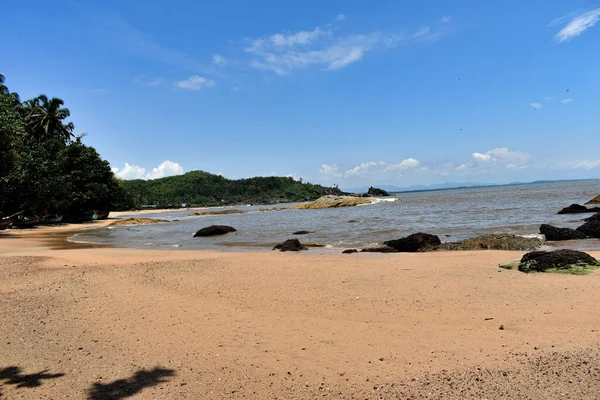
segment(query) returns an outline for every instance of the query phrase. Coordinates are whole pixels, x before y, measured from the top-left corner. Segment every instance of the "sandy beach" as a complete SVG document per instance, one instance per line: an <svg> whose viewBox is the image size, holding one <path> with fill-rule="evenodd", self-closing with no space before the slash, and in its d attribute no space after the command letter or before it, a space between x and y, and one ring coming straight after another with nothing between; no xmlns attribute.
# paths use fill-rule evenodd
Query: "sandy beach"
<svg viewBox="0 0 600 400"><path fill-rule="evenodd" d="M333 255L265 252L223 253L202 251L121 249L65 243L66 234L82 227L67 226L1 234L0 243L0 397L8 399L175 399L184 398L197 399L397 399L596 398L600 385L600 271L584 276L521 273L499 269L497 265L518 260L523 253L498 251ZM100 226L111 220L85 226Z"/></svg>

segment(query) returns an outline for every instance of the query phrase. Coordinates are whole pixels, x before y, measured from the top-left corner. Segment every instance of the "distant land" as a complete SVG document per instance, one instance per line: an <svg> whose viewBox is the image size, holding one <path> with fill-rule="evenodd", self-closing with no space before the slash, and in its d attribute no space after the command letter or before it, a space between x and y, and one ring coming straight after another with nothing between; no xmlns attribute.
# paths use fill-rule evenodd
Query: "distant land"
<svg viewBox="0 0 600 400"><path fill-rule="evenodd" d="M503 184L479 183L466 183L448 182L440 184L424 185L415 185L403 188L401 187L390 185L375 185L375 187L383 189L391 193L399 193L418 192L435 191L459 189L470 189L492 187L497 187L514 186L555 183L574 182L599 181L599 179L573 179L569 180L542 180L530 182L515 182ZM362 187L358 188L354 188L342 189L346 192L355 193L365 193L368 191L368 187Z"/></svg>

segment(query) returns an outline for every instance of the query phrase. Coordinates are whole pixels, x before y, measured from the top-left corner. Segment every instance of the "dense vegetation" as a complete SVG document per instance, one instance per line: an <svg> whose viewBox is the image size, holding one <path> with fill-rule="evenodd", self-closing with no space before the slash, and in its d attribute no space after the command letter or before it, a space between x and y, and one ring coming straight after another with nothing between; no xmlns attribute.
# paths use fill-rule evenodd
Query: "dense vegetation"
<svg viewBox="0 0 600 400"><path fill-rule="evenodd" d="M114 177L108 162L102 159L93 147L85 145L82 141L83 135L74 136L74 123L65 121L71 116L61 99L42 95L30 100L21 102L18 94L11 92L4 83L4 76L0 75L0 215L6 216L21 211L30 216L38 216L44 214L57 214L77 219L84 214L94 210L110 210L131 208L133 204L122 187L122 183Z"/></svg>
<svg viewBox="0 0 600 400"><path fill-rule="evenodd" d="M201 171L193 171L182 175L146 181L142 180L125 181L124 186L128 194L136 205L180 206L181 204L210 206L228 204L270 204L274 203L311 200L327 194L343 194L338 188L330 188L294 180L288 177L258 177L246 179L232 180L216 175Z"/></svg>

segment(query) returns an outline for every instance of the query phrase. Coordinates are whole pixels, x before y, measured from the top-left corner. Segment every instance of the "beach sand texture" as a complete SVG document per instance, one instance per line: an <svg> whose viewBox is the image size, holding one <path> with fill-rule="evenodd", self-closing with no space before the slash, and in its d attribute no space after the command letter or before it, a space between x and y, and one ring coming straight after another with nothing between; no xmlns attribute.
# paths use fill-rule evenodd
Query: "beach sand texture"
<svg viewBox="0 0 600 400"><path fill-rule="evenodd" d="M64 237L43 235L38 232L0 238L0 392L5 399L122 399L240 399L369 399L426 398L446 399L547 398L595 398L600 389L600 270L585 276L523 273L498 269L498 265L519 259L523 252L480 251L409 254L374 254L330 255L265 252L226 253L191 251L144 250L58 246Z"/></svg>

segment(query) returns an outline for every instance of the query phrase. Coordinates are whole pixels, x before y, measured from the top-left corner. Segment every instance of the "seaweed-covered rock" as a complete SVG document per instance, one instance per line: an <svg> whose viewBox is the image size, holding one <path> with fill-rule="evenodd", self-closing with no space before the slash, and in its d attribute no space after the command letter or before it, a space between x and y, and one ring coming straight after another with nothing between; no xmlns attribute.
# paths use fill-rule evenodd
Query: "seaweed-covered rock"
<svg viewBox="0 0 600 400"><path fill-rule="evenodd" d="M510 250L529 251L537 249L539 246L543 245L544 241L538 238L530 238L518 236L510 234L490 234L452 243L444 243L437 247L437 250Z"/></svg>
<svg viewBox="0 0 600 400"><path fill-rule="evenodd" d="M359 251L356 249L347 249L343 251L342 254L349 254L356 253Z"/></svg>
<svg viewBox="0 0 600 400"><path fill-rule="evenodd" d="M600 221L598 220L592 220L584 223L584 224L577 228L577 231L581 232L587 236L591 238L600 238Z"/></svg>
<svg viewBox="0 0 600 400"><path fill-rule="evenodd" d="M419 232L400 239L395 240L385 241L384 245L388 246L399 252L417 252L430 250L440 245L441 242L438 236L426 233Z"/></svg>
<svg viewBox="0 0 600 400"><path fill-rule="evenodd" d="M373 246L361 249L361 252L369 252L388 253L394 253L398 251L395 249L386 245L382 245L384 246Z"/></svg>
<svg viewBox="0 0 600 400"><path fill-rule="evenodd" d="M587 207L577 204L571 204L571 205L559 211L558 214L565 214L582 213L589 212Z"/></svg>
<svg viewBox="0 0 600 400"><path fill-rule="evenodd" d="M597 196L589 201L584 204L600 204L600 195Z"/></svg>
<svg viewBox="0 0 600 400"><path fill-rule="evenodd" d="M212 236L223 235L232 232L236 232L236 229L230 226L218 225L211 225L213 226L206 227L199 230L194 234L194 237L207 237Z"/></svg>
<svg viewBox="0 0 600 400"><path fill-rule="evenodd" d="M574 229L568 228L558 228L551 225L545 224L540 225L540 233L544 234L547 240L552 241L575 240L582 239L586 239L587 235L580 231Z"/></svg>
<svg viewBox="0 0 600 400"><path fill-rule="evenodd" d="M283 252L289 251L293 251L308 250L308 248L303 246L302 245L298 239L289 239L284 242L273 247L273 250L279 250Z"/></svg>
<svg viewBox="0 0 600 400"><path fill-rule="evenodd" d="M348 196L326 195L312 202L299 204L287 207L293 209L314 209L331 208L346 207L355 206L363 204L369 204L373 203L377 200L373 198L364 198L353 196Z"/></svg>
<svg viewBox="0 0 600 400"><path fill-rule="evenodd" d="M595 258L584 252L566 249L551 251L535 251L527 253L521 259L518 269L523 272L543 272L552 269L565 270L574 266L593 267L598 267L599 263Z"/></svg>

